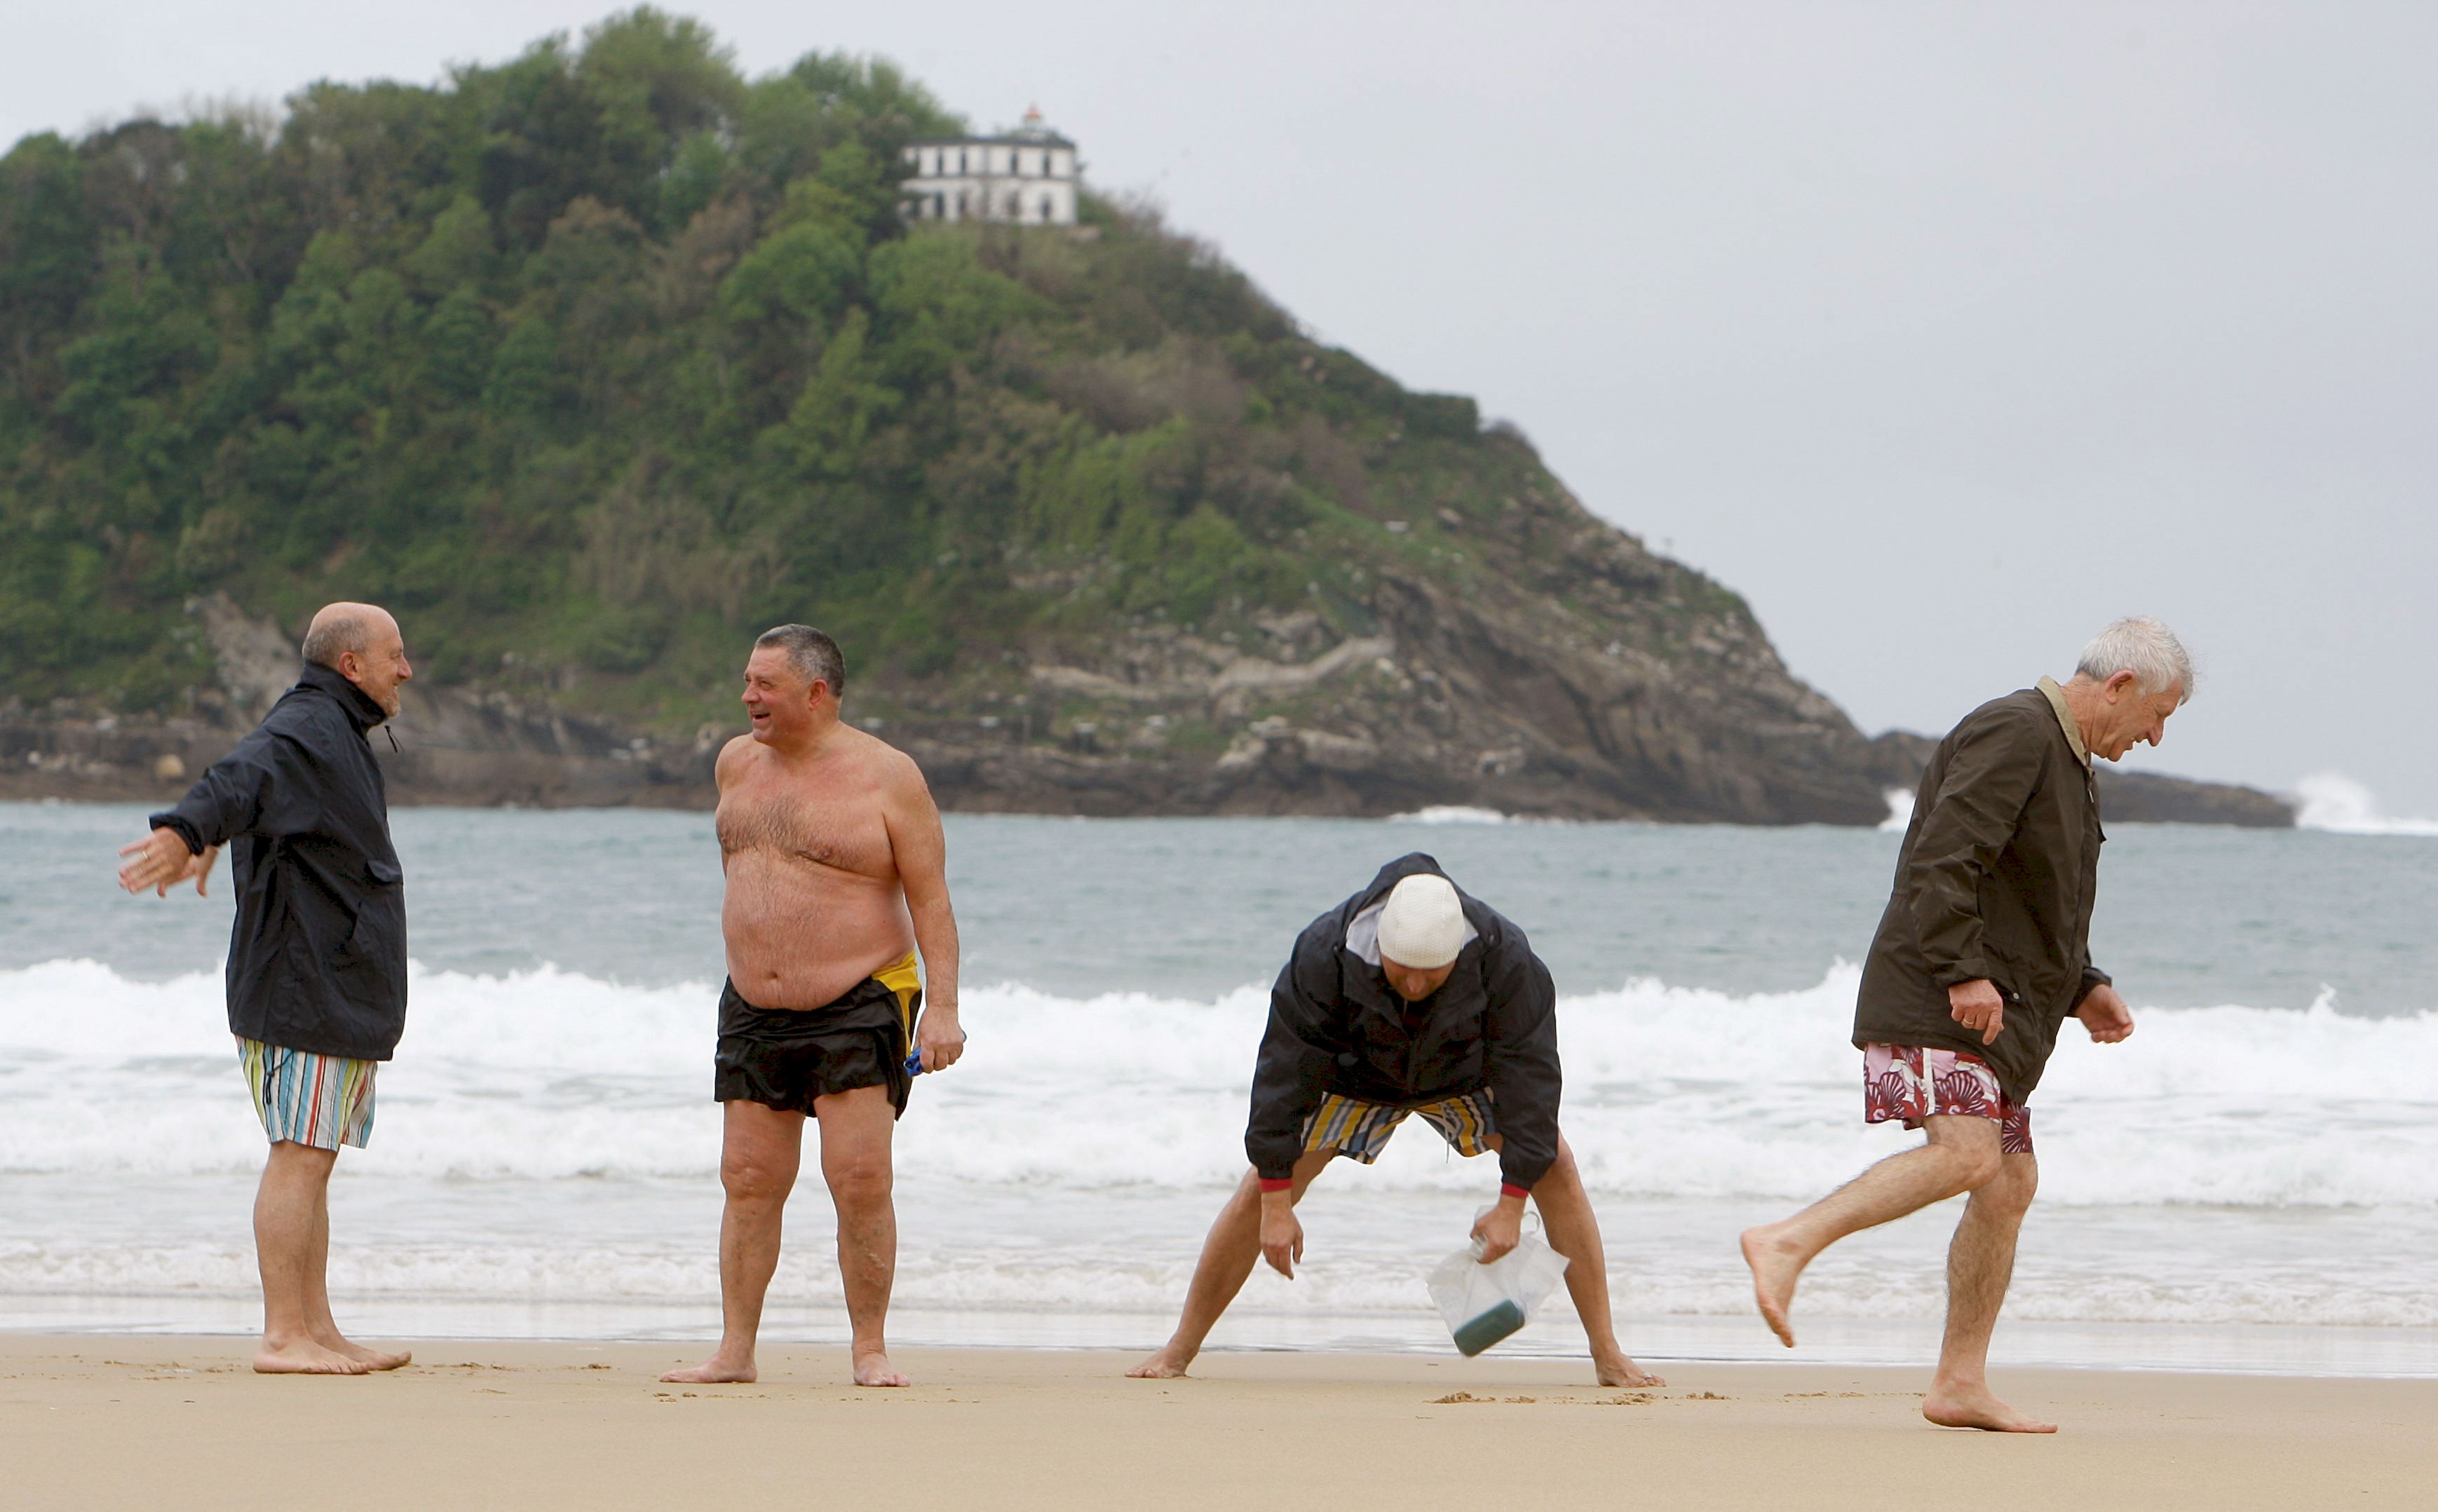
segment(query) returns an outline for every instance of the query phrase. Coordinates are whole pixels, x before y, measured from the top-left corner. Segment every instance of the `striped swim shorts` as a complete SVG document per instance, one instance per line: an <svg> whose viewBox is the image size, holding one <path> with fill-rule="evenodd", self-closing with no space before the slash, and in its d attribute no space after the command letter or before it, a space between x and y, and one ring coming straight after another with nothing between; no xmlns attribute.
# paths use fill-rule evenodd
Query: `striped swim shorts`
<svg viewBox="0 0 2438 1512"><path fill-rule="evenodd" d="M1308 1152L1334 1147L1340 1155L1368 1165L1376 1161L1397 1126L1410 1115L1419 1116L1435 1128L1457 1153L1470 1158L1490 1152L1489 1139L1496 1134L1491 1091L1486 1088L1412 1107L1378 1104L1327 1094L1320 1108L1307 1121L1302 1148Z"/></svg>
<svg viewBox="0 0 2438 1512"><path fill-rule="evenodd" d="M292 1142L317 1149L335 1151L343 1145L365 1147L374 1122L376 1062L296 1050L238 1037L240 1064L257 1115L271 1142Z"/></svg>

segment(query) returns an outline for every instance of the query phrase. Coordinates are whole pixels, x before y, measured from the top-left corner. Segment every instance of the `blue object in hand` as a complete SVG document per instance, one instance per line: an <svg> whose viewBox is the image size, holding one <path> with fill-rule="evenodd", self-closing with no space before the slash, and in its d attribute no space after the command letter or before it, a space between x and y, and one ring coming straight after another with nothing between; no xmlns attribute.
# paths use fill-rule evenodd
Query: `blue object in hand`
<svg viewBox="0 0 2438 1512"><path fill-rule="evenodd" d="M921 1060L921 1052L917 1050L908 1056L904 1064L905 1070L910 1076L920 1076L924 1070Z"/></svg>

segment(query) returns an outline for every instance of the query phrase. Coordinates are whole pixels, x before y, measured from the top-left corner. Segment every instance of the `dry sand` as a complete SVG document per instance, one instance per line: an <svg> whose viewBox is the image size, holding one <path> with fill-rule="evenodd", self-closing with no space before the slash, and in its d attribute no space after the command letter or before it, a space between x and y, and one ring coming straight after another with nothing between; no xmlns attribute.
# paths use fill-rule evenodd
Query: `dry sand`
<svg viewBox="0 0 2438 1512"><path fill-rule="evenodd" d="M424 1342L407 1371L362 1379L260 1378L246 1369L252 1341L221 1338L0 1335L0 1508L509 1508L910 1505L922 1508L1294 1507L1330 1497L1356 1508L1865 1508L1970 1506L1994 1510L2438 1507L2438 1381L2014 1370L1997 1381L2013 1402L2064 1425L2055 1438L2003 1437L1932 1428L1917 1415L1922 1370L1670 1363L1663 1392L1598 1389L1581 1363L1306 1353L1207 1354L1192 1380L1150 1383L1121 1379L1131 1357L1099 1351L910 1350L895 1358L919 1382L904 1392L845 1386L840 1348L774 1347L754 1386L680 1388L653 1379L699 1345Z"/></svg>

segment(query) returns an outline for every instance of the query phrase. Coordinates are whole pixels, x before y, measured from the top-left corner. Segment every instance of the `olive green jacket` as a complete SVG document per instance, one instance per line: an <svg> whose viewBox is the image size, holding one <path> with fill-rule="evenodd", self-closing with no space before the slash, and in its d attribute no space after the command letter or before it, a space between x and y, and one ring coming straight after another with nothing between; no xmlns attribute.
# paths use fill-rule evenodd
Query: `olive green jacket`
<svg viewBox="0 0 2438 1512"><path fill-rule="evenodd" d="M2091 964L2087 942L2103 834L2090 765L2061 703L2049 685L2012 693L1974 710L1941 742L1923 774L1897 865L1893 891L1864 969L1853 1042L1931 1046L1972 1053L1992 1066L2007 1098L2022 1102L2037 1085L2062 1024L2093 987L2111 979ZM1986 977L2005 999L2003 1031L1991 1046L1952 1017L1948 987Z"/></svg>

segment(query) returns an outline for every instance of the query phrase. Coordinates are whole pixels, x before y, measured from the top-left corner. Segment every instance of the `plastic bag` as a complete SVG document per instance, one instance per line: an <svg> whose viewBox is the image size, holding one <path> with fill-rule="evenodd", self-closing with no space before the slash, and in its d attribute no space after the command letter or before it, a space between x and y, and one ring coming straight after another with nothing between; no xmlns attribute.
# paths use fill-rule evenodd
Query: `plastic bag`
<svg viewBox="0 0 2438 1512"><path fill-rule="evenodd" d="M1461 1354L1470 1359L1522 1328L1562 1278L1569 1262L1543 1239L1538 1215L1528 1213L1516 1248L1493 1263L1480 1263L1484 1241L1475 1237L1467 1250L1450 1255L1431 1272L1426 1284Z"/></svg>

